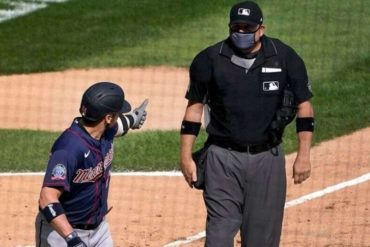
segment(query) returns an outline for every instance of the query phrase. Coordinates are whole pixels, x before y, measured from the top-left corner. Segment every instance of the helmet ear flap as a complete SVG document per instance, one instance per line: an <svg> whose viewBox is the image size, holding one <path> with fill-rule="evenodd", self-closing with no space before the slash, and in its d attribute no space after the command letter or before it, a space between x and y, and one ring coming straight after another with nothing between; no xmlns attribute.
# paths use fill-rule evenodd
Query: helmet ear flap
<svg viewBox="0 0 370 247"><path fill-rule="evenodd" d="M80 110L79 110L81 115L83 116L81 117L85 117L86 116L87 108L83 105L81 105Z"/></svg>

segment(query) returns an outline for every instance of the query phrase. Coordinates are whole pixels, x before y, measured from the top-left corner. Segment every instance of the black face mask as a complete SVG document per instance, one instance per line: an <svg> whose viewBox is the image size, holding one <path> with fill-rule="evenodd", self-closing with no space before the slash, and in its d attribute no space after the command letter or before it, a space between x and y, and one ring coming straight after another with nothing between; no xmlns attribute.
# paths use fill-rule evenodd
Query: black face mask
<svg viewBox="0 0 370 247"><path fill-rule="evenodd" d="M254 27L243 26L235 25L230 25L230 38L232 42L235 47L241 50L244 50L252 48L257 42L255 40L255 33L260 29L261 25L258 26L256 30L254 30Z"/></svg>
<svg viewBox="0 0 370 247"><path fill-rule="evenodd" d="M242 49L248 49L252 47L256 43L255 40L255 32L253 33L244 33L234 32L230 34L230 38L232 42L237 48Z"/></svg>

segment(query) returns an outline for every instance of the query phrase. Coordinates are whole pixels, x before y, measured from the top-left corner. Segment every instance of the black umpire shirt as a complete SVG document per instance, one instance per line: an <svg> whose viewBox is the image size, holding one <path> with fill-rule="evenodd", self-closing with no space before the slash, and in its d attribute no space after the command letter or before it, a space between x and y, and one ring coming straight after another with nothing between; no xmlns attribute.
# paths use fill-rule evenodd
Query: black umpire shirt
<svg viewBox="0 0 370 247"><path fill-rule="evenodd" d="M199 53L194 59L190 67L190 84L186 96L188 100L207 104L210 116L206 129L210 136L241 144L264 144L269 142L268 128L277 110L281 105L283 89L288 84L295 95L295 100L299 103L309 100L312 96L304 62L293 49L279 40L263 36L262 41L262 46L253 63L249 65L251 61L237 55L231 44L229 39L225 40L207 48Z"/></svg>

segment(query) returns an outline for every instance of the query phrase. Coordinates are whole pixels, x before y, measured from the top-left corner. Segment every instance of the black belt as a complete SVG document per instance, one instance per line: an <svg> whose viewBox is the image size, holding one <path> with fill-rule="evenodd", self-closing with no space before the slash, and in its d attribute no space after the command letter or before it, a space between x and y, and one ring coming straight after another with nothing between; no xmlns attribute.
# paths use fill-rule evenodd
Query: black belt
<svg viewBox="0 0 370 247"><path fill-rule="evenodd" d="M84 230L93 230L97 228L100 224L100 223L96 224L74 224L70 225L72 226L72 228Z"/></svg>
<svg viewBox="0 0 370 247"><path fill-rule="evenodd" d="M271 149L277 146L280 143L274 144L270 143L262 144L240 144L233 142L225 140L217 140L213 139L208 141L209 144L213 144L220 147L240 152L247 152L251 154L255 154L270 150Z"/></svg>

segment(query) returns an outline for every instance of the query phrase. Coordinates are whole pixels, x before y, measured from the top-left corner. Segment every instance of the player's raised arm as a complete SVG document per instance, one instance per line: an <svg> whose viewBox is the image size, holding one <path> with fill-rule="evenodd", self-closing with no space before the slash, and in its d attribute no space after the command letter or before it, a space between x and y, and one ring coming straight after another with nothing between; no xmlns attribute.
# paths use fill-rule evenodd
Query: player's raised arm
<svg viewBox="0 0 370 247"><path fill-rule="evenodd" d="M146 108L149 102L149 99L145 99L139 107L135 108L132 112L128 113L124 113L124 112L120 113L118 118L117 121L117 129L116 136L122 136L126 134L129 130L130 129L140 129L143 125L146 119L147 113Z"/></svg>

